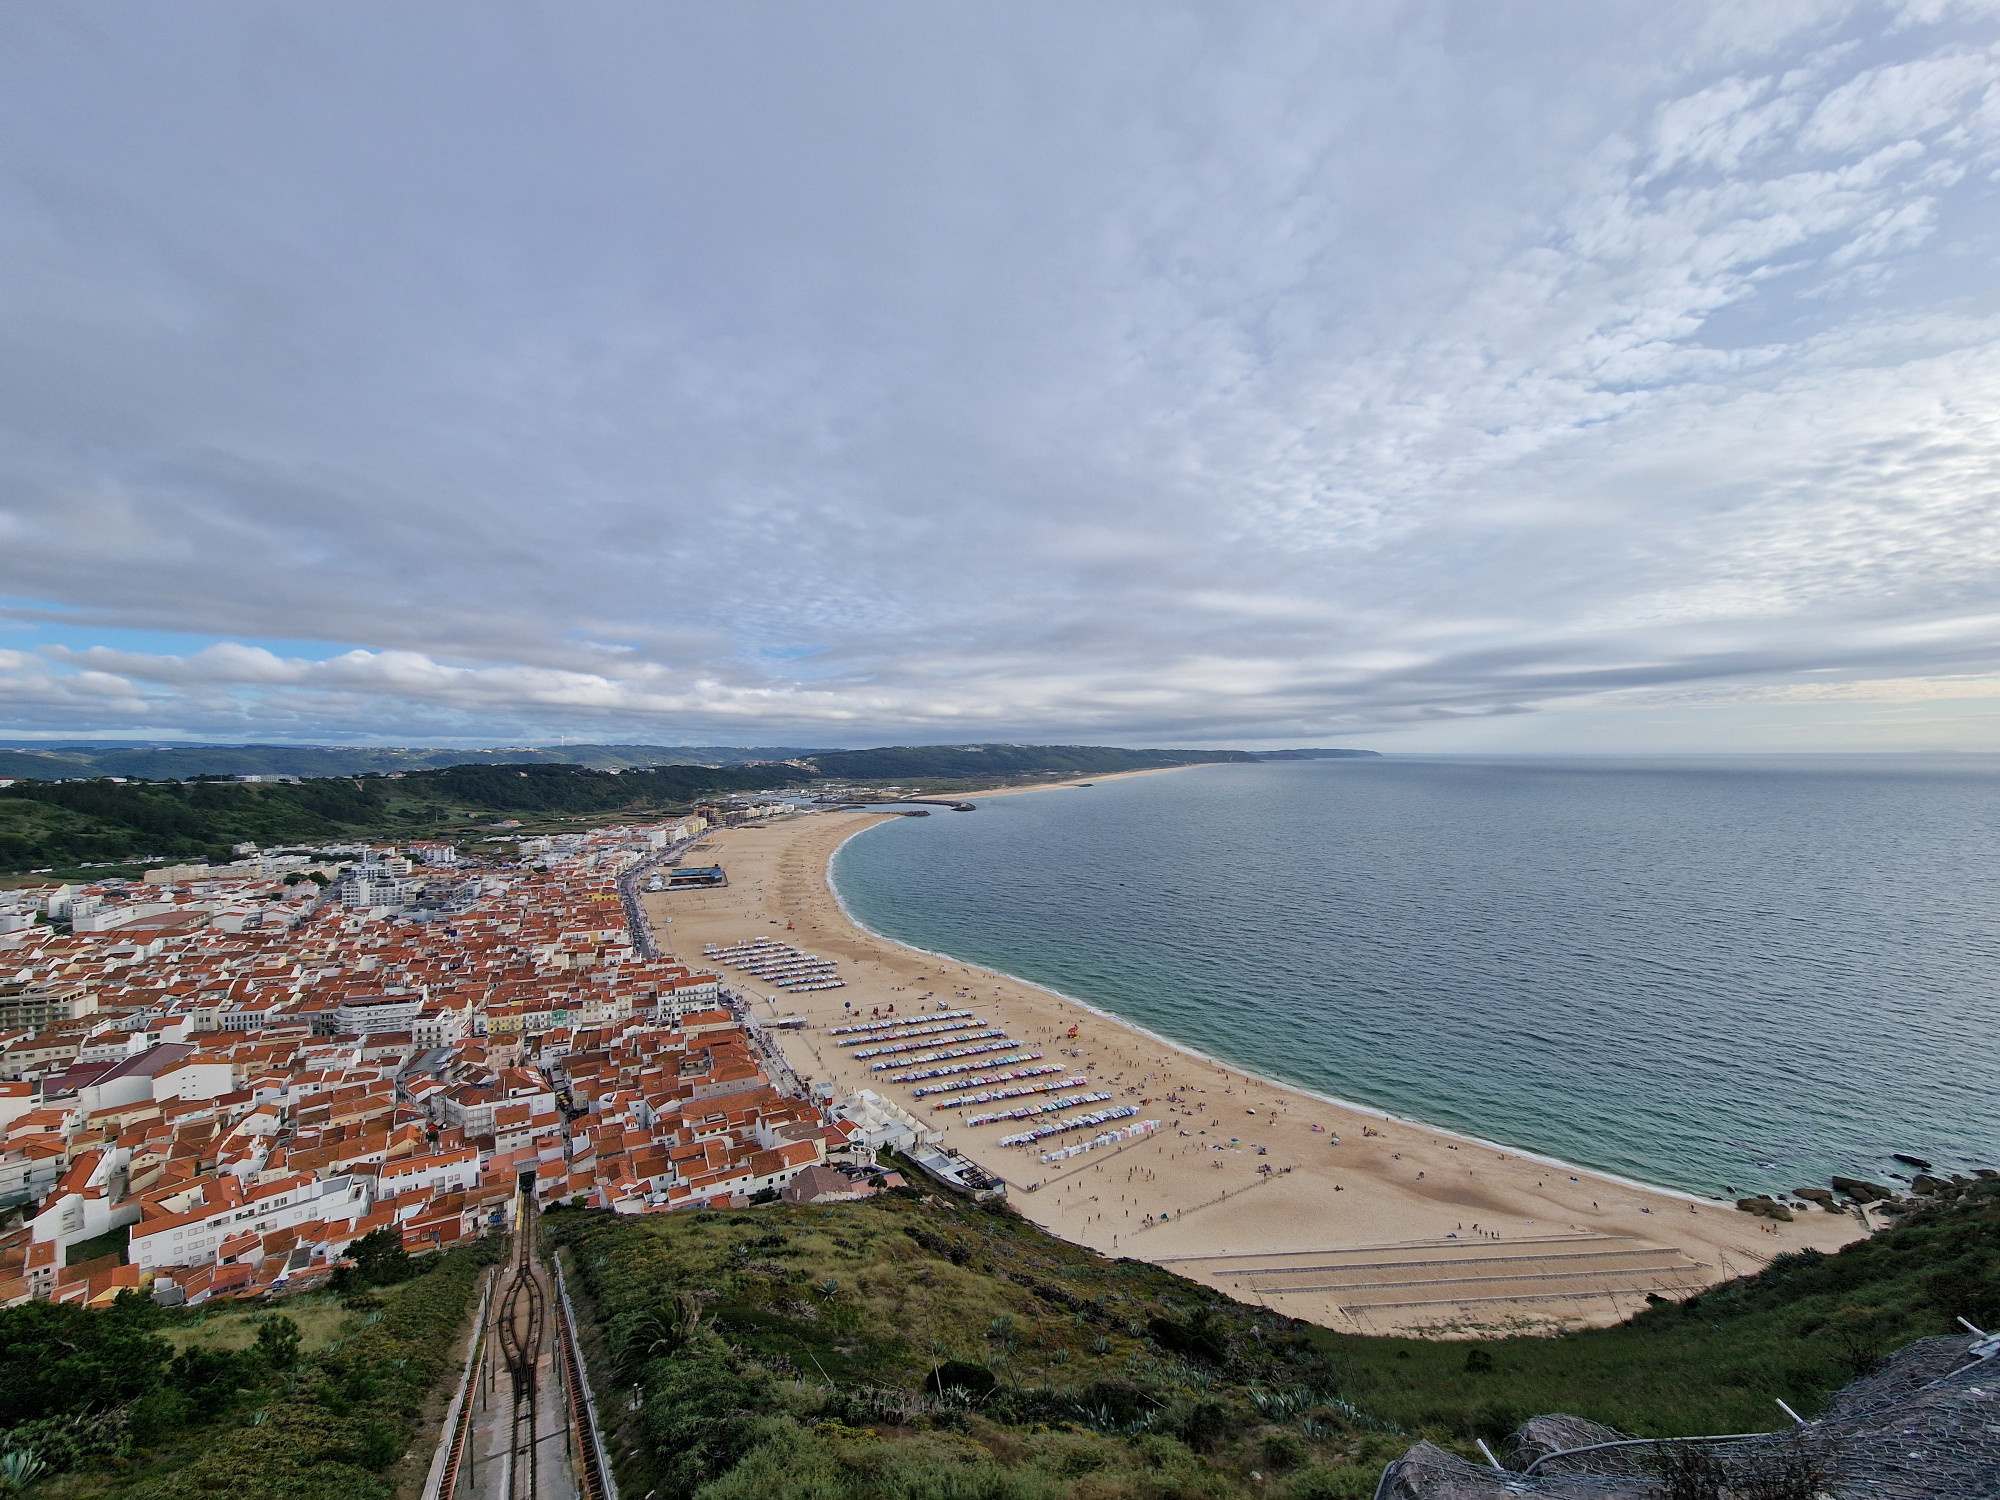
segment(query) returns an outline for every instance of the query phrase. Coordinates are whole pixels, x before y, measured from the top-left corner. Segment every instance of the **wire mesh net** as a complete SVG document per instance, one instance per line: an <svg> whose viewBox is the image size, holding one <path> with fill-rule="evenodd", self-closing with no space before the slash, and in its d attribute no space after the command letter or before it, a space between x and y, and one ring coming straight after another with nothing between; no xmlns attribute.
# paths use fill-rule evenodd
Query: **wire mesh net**
<svg viewBox="0 0 2000 1500"><path fill-rule="evenodd" d="M1546 1496L1558 1500L1936 1500L1940 1497L2000 1497L2000 1358L1976 1358L1970 1336L1921 1339L1898 1353L1881 1370L1842 1389L1818 1421L1786 1431L1705 1439L1600 1441L1557 1450L1516 1447L1524 1473L1481 1468L1425 1444L1391 1465L1377 1491L1382 1500L1478 1500L1505 1495Z"/></svg>

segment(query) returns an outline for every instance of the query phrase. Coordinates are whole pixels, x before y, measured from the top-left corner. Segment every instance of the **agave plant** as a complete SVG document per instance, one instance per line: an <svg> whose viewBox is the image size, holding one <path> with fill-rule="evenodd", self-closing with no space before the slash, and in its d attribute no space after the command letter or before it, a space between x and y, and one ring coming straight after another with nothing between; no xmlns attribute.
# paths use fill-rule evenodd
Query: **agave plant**
<svg viewBox="0 0 2000 1500"><path fill-rule="evenodd" d="M1284 1390L1267 1390L1252 1388L1249 1392L1250 1398L1261 1414L1274 1421L1291 1421L1303 1416L1315 1406L1331 1404L1329 1400L1323 1399L1309 1387L1303 1386Z"/></svg>
<svg viewBox="0 0 2000 1500"><path fill-rule="evenodd" d="M48 1464L31 1449L13 1449L0 1454L0 1493L10 1494L22 1492L50 1470Z"/></svg>
<svg viewBox="0 0 2000 1500"><path fill-rule="evenodd" d="M683 1292L671 1312L656 1309L648 1313L635 1324L622 1346L621 1361L628 1374L634 1374L653 1359L672 1355L707 1332L711 1325L699 1299L692 1294Z"/></svg>

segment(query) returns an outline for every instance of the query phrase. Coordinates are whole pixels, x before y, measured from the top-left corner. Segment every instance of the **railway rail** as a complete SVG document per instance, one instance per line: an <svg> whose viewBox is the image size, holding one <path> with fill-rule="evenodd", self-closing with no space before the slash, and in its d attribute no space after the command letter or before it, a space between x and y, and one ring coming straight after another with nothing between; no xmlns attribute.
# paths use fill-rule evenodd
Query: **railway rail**
<svg viewBox="0 0 2000 1500"><path fill-rule="evenodd" d="M535 1252L536 1225L532 1198L523 1193L517 1223L516 1254L498 1312L497 1344L508 1378L511 1408L502 1492L508 1500L538 1500L540 1363L548 1326L547 1303Z"/></svg>
<svg viewBox="0 0 2000 1500"><path fill-rule="evenodd" d="M601 1432L561 1268L545 1265L539 1252L537 1211L531 1194L522 1191L516 1200L514 1245L507 1265L494 1275L485 1292L459 1390L446 1415L422 1500L618 1500L615 1479Z"/></svg>

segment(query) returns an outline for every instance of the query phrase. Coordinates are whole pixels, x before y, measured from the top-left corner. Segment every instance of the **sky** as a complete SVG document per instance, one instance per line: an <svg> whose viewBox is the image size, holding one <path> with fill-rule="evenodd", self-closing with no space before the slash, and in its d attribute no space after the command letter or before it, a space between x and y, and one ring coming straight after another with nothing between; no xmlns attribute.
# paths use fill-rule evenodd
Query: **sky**
<svg viewBox="0 0 2000 1500"><path fill-rule="evenodd" d="M0 736L472 745L557 739L824 746L1005 740L1478 752L2000 750L2000 13L1955 0L1348 4L793 4L217 3L0 8Z"/></svg>

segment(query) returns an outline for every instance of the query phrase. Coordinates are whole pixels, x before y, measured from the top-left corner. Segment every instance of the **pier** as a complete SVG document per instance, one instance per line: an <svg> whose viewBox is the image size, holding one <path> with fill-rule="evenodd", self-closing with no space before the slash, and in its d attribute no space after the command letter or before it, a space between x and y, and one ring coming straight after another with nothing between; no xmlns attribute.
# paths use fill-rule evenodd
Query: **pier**
<svg viewBox="0 0 2000 1500"><path fill-rule="evenodd" d="M890 812L903 816L928 816L926 809L936 806L963 813L978 810L975 802L931 799L908 798L877 801L847 800L834 804L823 804L823 810L842 811Z"/></svg>

